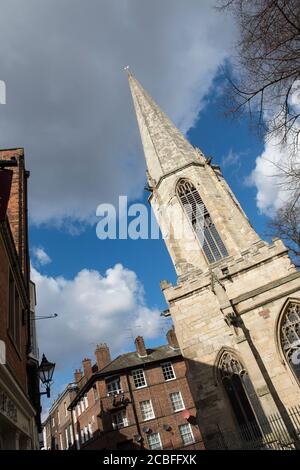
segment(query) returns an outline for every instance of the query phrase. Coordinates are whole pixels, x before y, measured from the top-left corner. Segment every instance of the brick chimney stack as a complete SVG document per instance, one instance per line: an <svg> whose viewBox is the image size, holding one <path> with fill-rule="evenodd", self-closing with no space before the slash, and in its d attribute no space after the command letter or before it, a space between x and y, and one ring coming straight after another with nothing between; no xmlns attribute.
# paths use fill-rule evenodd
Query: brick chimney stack
<svg viewBox="0 0 300 470"><path fill-rule="evenodd" d="M142 336L138 336L135 340L136 351L140 357L144 357L147 356L147 351L145 345L144 340Z"/></svg>
<svg viewBox="0 0 300 470"><path fill-rule="evenodd" d="M84 360L83 358L82 365L83 363L84 377L88 380L92 375L92 366L91 359L87 358L85 358Z"/></svg>
<svg viewBox="0 0 300 470"><path fill-rule="evenodd" d="M177 338L175 331L174 326L167 332L166 336L169 346L174 349L179 349L179 346Z"/></svg>
<svg viewBox="0 0 300 470"><path fill-rule="evenodd" d="M82 373L80 369L76 369L74 373L74 380L77 385L81 380L82 378Z"/></svg>
<svg viewBox="0 0 300 470"><path fill-rule="evenodd" d="M105 366L111 362L110 350L106 343L101 343L96 346L95 354L97 366L99 371L105 367Z"/></svg>

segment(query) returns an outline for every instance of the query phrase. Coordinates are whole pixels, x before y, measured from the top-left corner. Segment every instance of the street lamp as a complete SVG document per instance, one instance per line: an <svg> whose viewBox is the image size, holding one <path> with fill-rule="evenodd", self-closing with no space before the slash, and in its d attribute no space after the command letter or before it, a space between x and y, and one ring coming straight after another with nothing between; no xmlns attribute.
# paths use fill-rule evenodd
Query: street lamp
<svg viewBox="0 0 300 470"><path fill-rule="evenodd" d="M38 369L39 375L39 377L41 381L46 387L46 391L44 392L40 392L41 396L42 395L46 394L49 399L50 397L50 384L51 384L54 371L55 367L55 363L52 363L47 360L44 354L43 353L41 364L40 364Z"/></svg>

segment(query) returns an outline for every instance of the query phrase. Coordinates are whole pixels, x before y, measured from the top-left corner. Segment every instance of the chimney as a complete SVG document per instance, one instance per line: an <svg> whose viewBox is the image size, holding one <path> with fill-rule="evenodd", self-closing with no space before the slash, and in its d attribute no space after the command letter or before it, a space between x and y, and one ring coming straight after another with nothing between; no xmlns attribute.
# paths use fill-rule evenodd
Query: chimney
<svg viewBox="0 0 300 470"><path fill-rule="evenodd" d="M135 340L136 351L140 357L144 357L147 356L147 351L145 345L144 340L142 336L138 336Z"/></svg>
<svg viewBox="0 0 300 470"><path fill-rule="evenodd" d="M174 326L167 332L166 336L169 346L174 349L179 349L179 346L175 331Z"/></svg>
<svg viewBox="0 0 300 470"><path fill-rule="evenodd" d="M96 346L95 354L97 366L99 371L105 367L105 366L111 362L110 350L106 343L101 343Z"/></svg>
<svg viewBox="0 0 300 470"><path fill-rule="evenodd" d="M76 369L74 373L74 380L77 385L81 380L82 376L82 373L80 369Z"/></svg>
<svg viewBox="0 0 300 470"><path fill-rule="evenodd" d="M83 363L84 377L88 380L92 375L92 368L91 359L85 358L84 360L83 358L82 365Z"/></svg>

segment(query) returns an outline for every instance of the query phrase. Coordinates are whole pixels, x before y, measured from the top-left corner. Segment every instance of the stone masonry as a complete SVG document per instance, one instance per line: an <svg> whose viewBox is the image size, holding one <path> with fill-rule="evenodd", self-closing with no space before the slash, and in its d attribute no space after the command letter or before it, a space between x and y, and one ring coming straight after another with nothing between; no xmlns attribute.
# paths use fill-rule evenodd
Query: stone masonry
<svg viewBox="0 0 300 470"><path fill-rule="evenodd" d="M300 396L299 383L295 373L284 352L282 341L282 325L288 306L300 304L300 272L296 270L283 243L278 238L269 244L262 240L252 227L242 208L224 179L219 167L210 163L199 149L194 149L160 110L130 72L129 81L147 163L150 195L149 200L161 228L178 277L175 286L163 280L161 287L169 307L179 344L187 365L189 382L197 408L199 423L208 447L210 438L220 430L235 430L238 424L221 379L220 363L225 352L229 352L239 362L251 381L253 388L252 396L247 395L259 427L263 419L274 413L279 413L288 429L287 408L299 404ZM200 195L229 254L216 262L209 264L202 249L201 244L191 224L187 226L188 237L178 237L176 233L178 222L187 218L177 192L178 181L190 180ZM168 215L171 210L176 216L170 222Z"/></svg>

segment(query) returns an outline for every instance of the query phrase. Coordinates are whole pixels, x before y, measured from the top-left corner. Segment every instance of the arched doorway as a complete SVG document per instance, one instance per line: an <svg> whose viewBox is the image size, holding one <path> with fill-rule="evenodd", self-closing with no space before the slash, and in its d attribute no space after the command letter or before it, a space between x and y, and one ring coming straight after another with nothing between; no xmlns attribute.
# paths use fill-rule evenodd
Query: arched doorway
<svg viewBox="0 0 300 470"><path fill-rule="evenodd" d="M258 422L257 416L263 413L261 406L247 371L233 353L228 351L224 351L220 358L218 366L218 371L219 375L232 409L238 428L241 433L241 437L246 440L258 439L262 436Z"/></svg>

